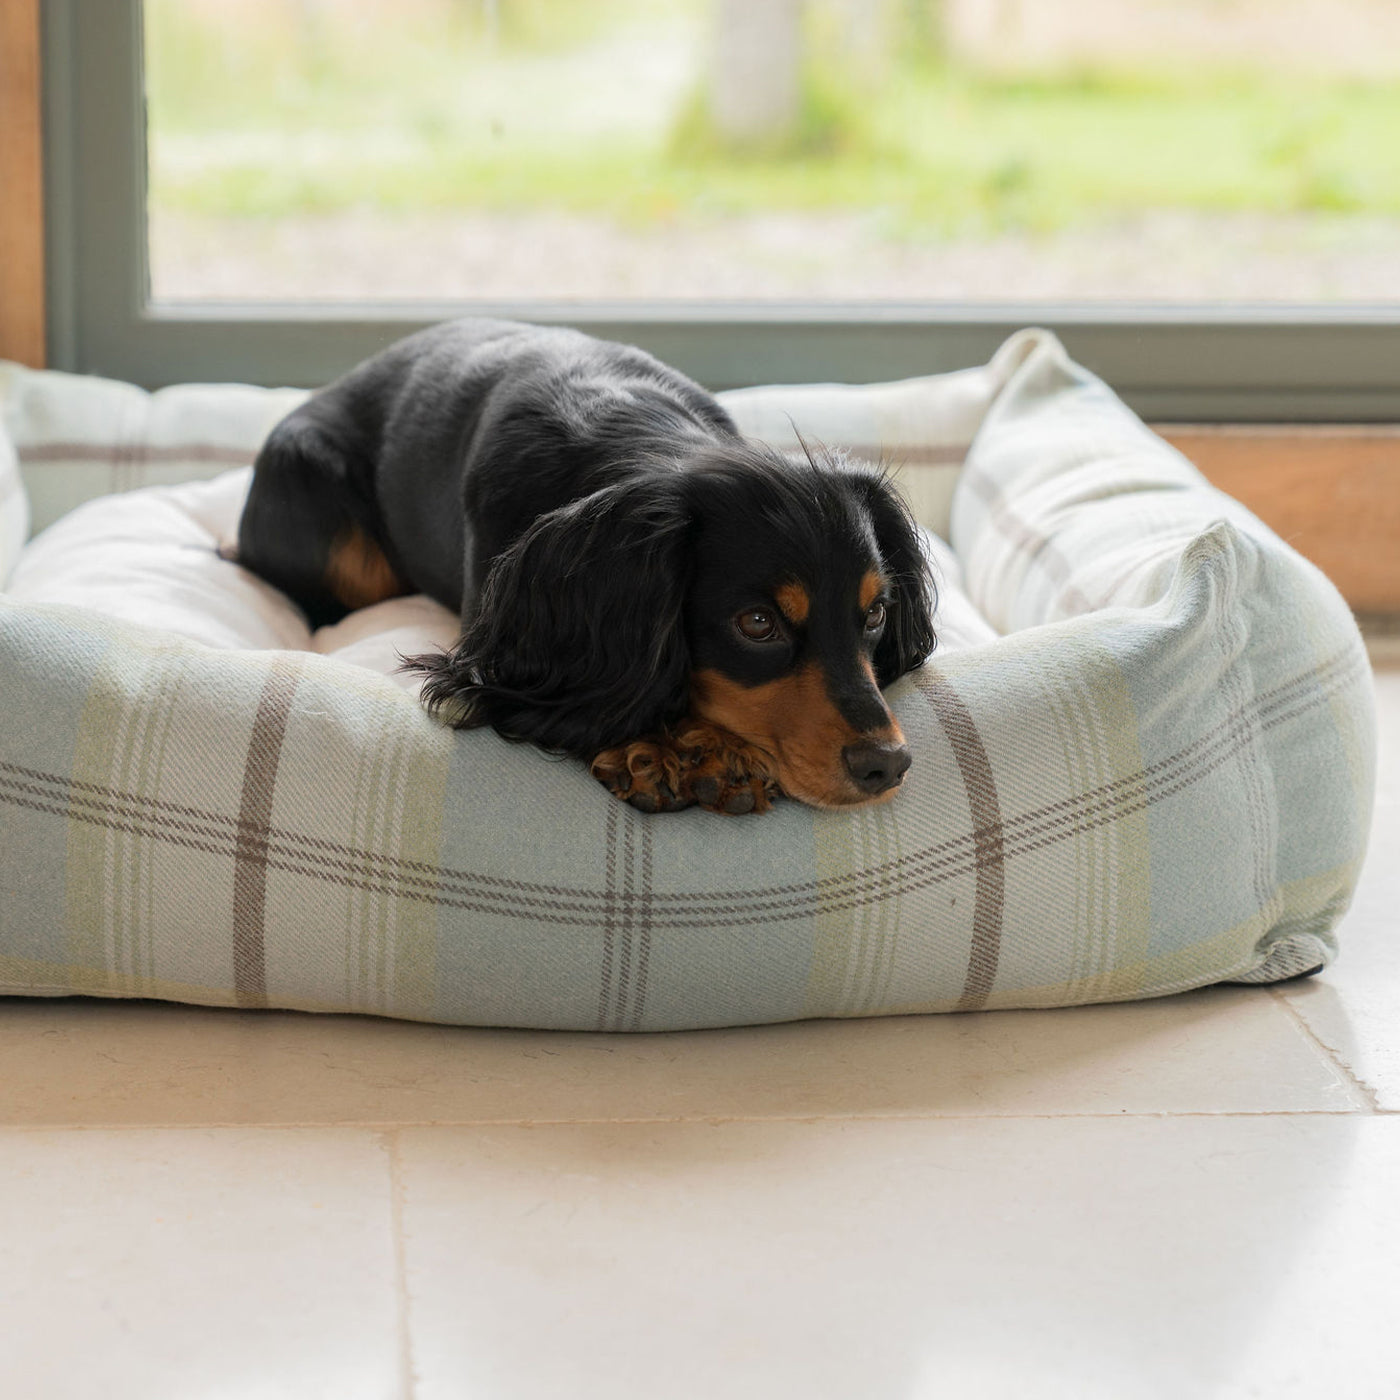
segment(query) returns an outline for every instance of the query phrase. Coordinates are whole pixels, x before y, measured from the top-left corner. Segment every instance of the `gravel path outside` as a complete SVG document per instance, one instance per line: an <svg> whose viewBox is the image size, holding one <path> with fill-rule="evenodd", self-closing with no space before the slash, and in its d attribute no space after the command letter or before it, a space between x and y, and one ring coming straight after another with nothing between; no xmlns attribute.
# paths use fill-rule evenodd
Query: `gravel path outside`
<svg viewBox="0 0 1400 1400"><path fill-rule="evenodd" d="M152 291L159 301L617 299L964 301L1238 301L1352 303L1400 303L1400 218L1162 213L1083 230L916 243L883 237L878 214L770 215L640 229L597 218L563 213L394 215L365 211L267 221L217 219L154 210L151 221Z"/></svg>

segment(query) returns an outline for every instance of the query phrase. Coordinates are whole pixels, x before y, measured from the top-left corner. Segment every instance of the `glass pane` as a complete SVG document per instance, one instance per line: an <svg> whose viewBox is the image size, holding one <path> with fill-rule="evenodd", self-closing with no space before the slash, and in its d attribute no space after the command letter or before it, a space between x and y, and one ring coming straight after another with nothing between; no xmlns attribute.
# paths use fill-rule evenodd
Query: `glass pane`
<svg viewBox="0 0 1400 1400"><path fill-rule="evenodd" d="M145 0L151 287L156 300L722 300L1400 302L1400 5L1391 0Z"/></svg>

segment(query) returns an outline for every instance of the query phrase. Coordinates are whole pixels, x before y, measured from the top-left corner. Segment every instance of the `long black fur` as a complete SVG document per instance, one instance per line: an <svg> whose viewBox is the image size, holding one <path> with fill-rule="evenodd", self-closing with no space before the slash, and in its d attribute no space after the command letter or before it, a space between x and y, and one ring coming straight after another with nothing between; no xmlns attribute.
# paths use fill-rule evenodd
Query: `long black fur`
<svg viewBox="0 0 1400 1400"><path fill-rule="evenodd" d="M426 675L422 700L457 727L490 724L503 735L587 758L623 736L635 737L681 716L688 693L689 655L682 626L689 573L689 523L680 476L666 472L618 482L542 516L496 558L459 644L447 653L416 658L409 664Z"/></svg>

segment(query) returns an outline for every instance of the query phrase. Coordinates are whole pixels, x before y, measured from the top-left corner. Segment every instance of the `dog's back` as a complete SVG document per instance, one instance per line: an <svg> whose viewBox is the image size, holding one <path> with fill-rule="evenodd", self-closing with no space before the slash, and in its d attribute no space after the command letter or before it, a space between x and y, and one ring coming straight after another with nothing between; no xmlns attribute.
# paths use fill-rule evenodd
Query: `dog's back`
<svg viewBox="0 0 1400 1400"><path fill-rule="evenodd" d="M688 378L633 347L593 339L573 330L466 318L436 326L398 342L316 394L274 428L260 453L239 531L238 560L294 598L317 625L335 620L348 611L404 592L423 591L467 616L492 561L540 516L607 484L644 459L659 466L717 438L738 436L733 423L712 397Z"/></svg>

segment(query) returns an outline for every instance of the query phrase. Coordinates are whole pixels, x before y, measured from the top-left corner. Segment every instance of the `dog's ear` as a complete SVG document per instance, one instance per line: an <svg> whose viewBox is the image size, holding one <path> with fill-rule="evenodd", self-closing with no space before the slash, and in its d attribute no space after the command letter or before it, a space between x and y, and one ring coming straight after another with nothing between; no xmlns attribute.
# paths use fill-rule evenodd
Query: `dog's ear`
<svg viewBox="0 0 1400 1400"><path fill-rule="evenodd" d="M472 619L458 644L448 653L414 659L408 665L427 674L422 696L428 707L459 728L489 724L504 736L589 758L605 747L636 738L681 715L689 699L689 653L683 629L684 599L691 569L688 554L689 519L677 473L619 482L543 516L490 567Z"/></svg>
<svg viewBox="0 0 1400 1400"><path fill-rule="evenodd" d="M866 505L875 530L878 550L896 596L886 629L875 651L874 662L877 680L882 687L923 663L936 647L933 617L937 599L936 588L918 528L903 497L887 476L873 474L859 478L864 482Z"/></svg>

